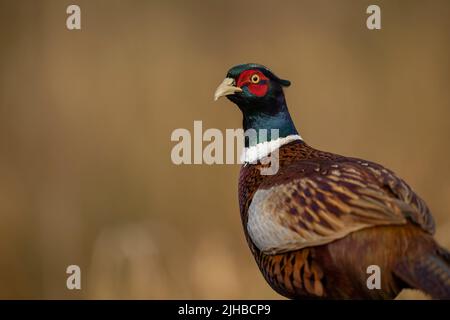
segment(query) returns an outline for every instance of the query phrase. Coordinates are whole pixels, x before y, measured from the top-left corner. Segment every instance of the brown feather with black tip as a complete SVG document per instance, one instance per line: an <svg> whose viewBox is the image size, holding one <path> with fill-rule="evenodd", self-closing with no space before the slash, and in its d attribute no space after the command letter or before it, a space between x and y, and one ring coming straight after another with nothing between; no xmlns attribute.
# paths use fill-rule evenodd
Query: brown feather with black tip
<svg viewBox="0 0 450 320"><path fill-rule="evenodd" d="M261 164L242 166L239 182L239 198L242 221L249 246L266 280L279 293L290 298L393 298L404 288L413 287L423 290L435 298L450 298L450 281L448 252L438 246L433 239L434 222L430 212L424 201L417 196L408 185L391 171L377 164L358 159L345 157L313 149L302 141L295 141L281 147L279 151L280 171L274 176L260 175ZM366 282L368 275L366 271L369 265L379 265L382 274L381 289L368 289Z"/></svg>

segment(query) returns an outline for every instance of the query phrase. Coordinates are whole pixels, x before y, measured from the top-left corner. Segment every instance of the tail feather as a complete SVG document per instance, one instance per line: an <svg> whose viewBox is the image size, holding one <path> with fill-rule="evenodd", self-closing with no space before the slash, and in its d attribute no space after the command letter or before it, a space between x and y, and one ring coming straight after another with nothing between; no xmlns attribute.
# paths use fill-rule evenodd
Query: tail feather
<svg viewBox="0 0 450 320"><path fill-rule="evenodd" d="M439 247L435 251L415 256L412 258L407 258L398 264L394 272L397 276L412 288L421 290L430 295L434 299L450 299L450 253L446 250Z"/></svg>

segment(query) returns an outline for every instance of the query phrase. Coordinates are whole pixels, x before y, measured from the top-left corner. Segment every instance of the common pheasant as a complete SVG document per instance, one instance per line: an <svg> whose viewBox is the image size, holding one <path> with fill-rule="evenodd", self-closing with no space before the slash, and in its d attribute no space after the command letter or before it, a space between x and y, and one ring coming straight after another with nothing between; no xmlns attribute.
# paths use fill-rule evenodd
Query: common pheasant
<svg viewBox="0 0 450 320"><path fill-rule="evenodd" d="M279 134L247 140L239 180L239 203L242 222L249 247L265 279L276 292L289 298L362 299L393 299L404 288L420 289L435 299L450 299L450 254L433 239L435 228L434 220L427 205L407 184L390 170L376 163L317 150L305 143L298 133L289 113L283 90L291 82L279 78L266 67L256 64L242 64L230 69L225 79L216 90L215 99L225 96L239 107L243 115L243 130L277 129ZM369 266L377 266L380 274L380 284L376 287L368 286ZM278 170L273 174L262 174L261 170L268 167L268 157L277 152Z"/></svg>

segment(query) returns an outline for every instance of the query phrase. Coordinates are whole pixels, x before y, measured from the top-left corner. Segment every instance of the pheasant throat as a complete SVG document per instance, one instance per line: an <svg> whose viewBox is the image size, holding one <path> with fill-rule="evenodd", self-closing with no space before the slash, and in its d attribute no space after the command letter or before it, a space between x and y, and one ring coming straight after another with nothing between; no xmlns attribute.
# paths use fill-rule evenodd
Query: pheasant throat
<svg viewBox="0 0 450 320"><path fill-rule="evenodd" d="M285 137L282 137L268 141L260 142L254 145L249 146L244 148L241 157L241 163L255 163L266 157L277 150L284 145L296 140L302 140L301 136L297 134L293 134Z"/></svg>
<svg viewBox="0 0 450 320"><path fill-rule="evenodd" d="M244 114L243 126L245 131L245 146L241 158L241 163L255 163L277 150L284 145L296 140L303 140L297 131L285 104L281 104L273 109L279 109L279 111L273 114L266 114L262 113L252 114Z"/></svg>

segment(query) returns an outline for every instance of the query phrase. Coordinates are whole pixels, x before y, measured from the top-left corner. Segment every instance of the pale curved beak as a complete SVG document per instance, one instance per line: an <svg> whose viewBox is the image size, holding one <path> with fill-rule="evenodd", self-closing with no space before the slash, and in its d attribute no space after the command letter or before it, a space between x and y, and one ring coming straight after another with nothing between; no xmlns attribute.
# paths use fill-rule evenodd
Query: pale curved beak
<svg viewBox="0 0 450 320"><path fill-rule="evenodd" d="M233 85L234 83L234 79L230 78L225 78L222 83L218 86L214 94L214 101L216 101L221 97L233 94L237 92L242 92L242 89Z"/></svg>

